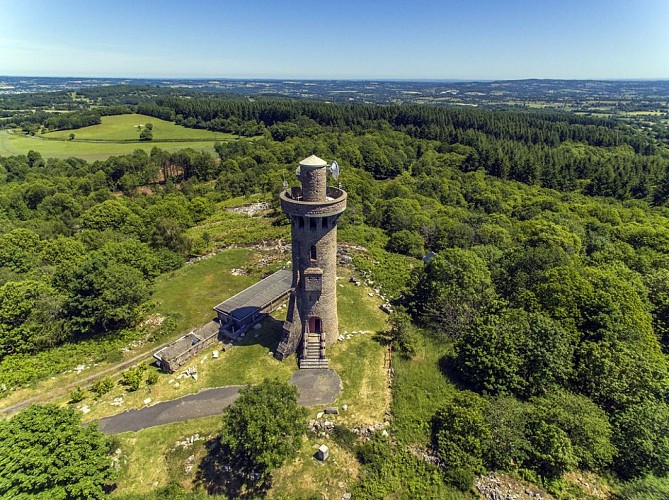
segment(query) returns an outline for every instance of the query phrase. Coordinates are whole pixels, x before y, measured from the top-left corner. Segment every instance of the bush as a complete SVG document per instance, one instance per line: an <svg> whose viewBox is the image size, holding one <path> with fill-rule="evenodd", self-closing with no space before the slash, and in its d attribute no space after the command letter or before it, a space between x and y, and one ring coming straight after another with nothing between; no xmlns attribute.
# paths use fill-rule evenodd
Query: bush
<svg viewBox="0 0 669 500"><path fill-rule="evenodd" d="M618 500L663 500L669 498L669 477L658 478L652 475L650 475L626 484L617 492L612 497Z"/></svg>
<svg viewBox="0 0 669 500"><path fill-rule="evenodd" d="M446 480L458 488L465 491L473 485L474 474L483 471L483 456L490 439L490 430L484 416L485 401L479 396L469 391L464 391L455 395L452 401L437 411L432 420L432 441L440 458L444 461L446 468Z"/></svg>
<svg viewBox="0 0 669 500"><path fill-rule="evenodd" d="M90 390L94 394L96 398L98 398L112 390L115 384L109 377L105 377L105 378L98 381L92 386Z"/></svg>
<svg viewBox="0 0 669 500"><path fill-rule="evenodd" d="M145 365L139 365L122 373L120 384L125 385L128 391L131 392L138 390L141 385L143 372L147 369Z"/></svg>
<svg viewBox="0 0 669 500"><path fill-rule="evenodd" d="M151 369L147 374L146 383L149 386L155 385L157 382L159 377L159 373L155 369Z"/></svg>
<svg viewBox="0 0 669 500"><path fill-rule="evenodd" d="M81 388L77 388L77 389L71 392L70 394L70 398L69 403L74 404L81 402L85 397L85 393Z"/></svg>

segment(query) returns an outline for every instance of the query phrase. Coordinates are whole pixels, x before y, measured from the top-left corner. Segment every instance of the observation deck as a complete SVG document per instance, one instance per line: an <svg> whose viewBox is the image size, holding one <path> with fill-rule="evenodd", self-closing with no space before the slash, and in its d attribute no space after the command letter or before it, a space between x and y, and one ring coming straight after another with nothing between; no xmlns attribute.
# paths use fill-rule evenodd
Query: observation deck
<svg viewBox="0 0 669 500"><path fill-rule="evenodd" d="M290 216L315 217L326 217L340 214L345 210L346 206L347 193L338 188L328 186L326 189L326 196L324 200L314 201L305 201L303 198L303 191L301 187L292 187L280 193L280 201L282 210Z"/></svg>

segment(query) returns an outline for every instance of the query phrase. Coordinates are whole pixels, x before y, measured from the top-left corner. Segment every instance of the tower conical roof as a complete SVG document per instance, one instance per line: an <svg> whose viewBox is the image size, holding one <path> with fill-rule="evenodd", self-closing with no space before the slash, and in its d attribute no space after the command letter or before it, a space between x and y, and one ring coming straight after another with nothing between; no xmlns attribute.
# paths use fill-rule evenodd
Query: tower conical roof
<svg viewBox="0 0 669 500"><path fill-rule="evenodd" d="M314 155L312 155L300 161L300 165L305 166L317 167L326 166L327 162L320 158Z"/></svg>

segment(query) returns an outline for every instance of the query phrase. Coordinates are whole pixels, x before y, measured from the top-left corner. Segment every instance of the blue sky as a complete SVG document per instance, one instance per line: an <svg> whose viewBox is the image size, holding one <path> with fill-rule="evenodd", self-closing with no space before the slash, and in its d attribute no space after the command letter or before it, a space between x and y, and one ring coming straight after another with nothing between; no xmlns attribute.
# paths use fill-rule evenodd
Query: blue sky
<svg viewBox="0 0 669 500"><path fill-rule="evenodd" d="M492 79L545 78L669 78L669 0L527 0L359 1L162 0L0 0L0 74L41 76L249 78Z"/></svg>

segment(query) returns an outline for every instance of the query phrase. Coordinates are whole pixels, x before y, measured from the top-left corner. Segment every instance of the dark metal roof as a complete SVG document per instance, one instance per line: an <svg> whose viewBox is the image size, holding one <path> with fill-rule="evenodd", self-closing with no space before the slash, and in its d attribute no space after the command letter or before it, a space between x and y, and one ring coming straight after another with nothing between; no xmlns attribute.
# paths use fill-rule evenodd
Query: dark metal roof
<svg viewBox="0 0 669 500"><path fill-rule="evenodd" d="M195 335L191 332L178 339L168 346L158 351L153 356L158 359L165 359L169 360L183 353L202 340L202 339Z"/></svg>
<svg viewBox="0 0 669 500"><path fill-rule="evenodd" d="M214 310L228 315L237 320L242 320L248 316L254 314L289 292L292 284L292 278L293 274L292 270L287 270L283 269L278 271L214 307Z"/></svg>

